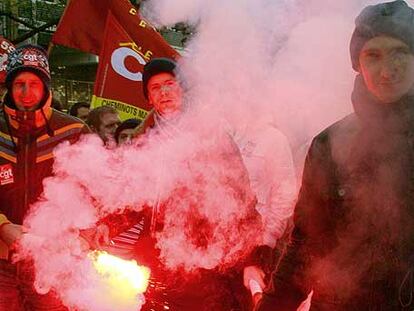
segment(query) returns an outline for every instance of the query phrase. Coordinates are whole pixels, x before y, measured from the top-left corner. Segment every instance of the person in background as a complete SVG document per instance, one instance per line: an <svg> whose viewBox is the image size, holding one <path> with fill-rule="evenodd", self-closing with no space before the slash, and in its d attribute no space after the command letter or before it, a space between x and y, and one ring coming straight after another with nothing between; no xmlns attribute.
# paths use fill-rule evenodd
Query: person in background
<svg viewBox="0 0 414 311"><path fill-rule="evenodd" d="M52 100L51 107L56 110L62 112L63 110L63 106L60 100L53 98Z"/></svg>
<svg viewBox="0 0 414 311"><path fill-rule="evenodd" d="M87 122L88 117L90 110L90 106L88 103L84 102L76 102L70 107L69 112L70 115L78 118L85 122Z"/></svg>
<svg viewBox="0 0 414 311"><path fill-rule="evenodd" d="M99 135L99 136L107 147L113 147L116 145L114 136L117 128L121 122L118 113L115 108L108 106L102 106L95 108L90 111L87 119L87 123L90 127L92 131Z"/></svg>
<svg viewBox="0 0 414 311"><path fill-rule="evenodd" d="M246 288L250 290L255 304L260 299L272 272L276 261L285 248L288 224L293 213L297 195L297 184L296 173L289 143L286 137L270 122L263 119L251 124L239 125L236 130L229 132L239 148L244 163L247 169L252 189L257 199L256 209L260 213L263 225L263 243L261 247L262 261L259 266L248 266L244 268L244 275L243 282Z"/></svg>
<svg viewBox="0 0 414 311"><path fill-rule="evenodd" d="M125 144L131 144L133 138L136 137L138 128L141 124L142 122L138 119L131 118L124 121L120 124L116 130L114 135L116 143L118 144L118 146Z"/></svg>

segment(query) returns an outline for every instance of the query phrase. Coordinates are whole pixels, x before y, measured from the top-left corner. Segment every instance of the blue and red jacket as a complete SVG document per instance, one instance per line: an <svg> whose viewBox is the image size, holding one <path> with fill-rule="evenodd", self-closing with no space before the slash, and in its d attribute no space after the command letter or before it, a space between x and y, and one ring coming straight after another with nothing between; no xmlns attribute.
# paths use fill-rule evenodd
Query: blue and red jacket
<svg viewBox="0 0 414 311"><path fill-rule="evenodd" d="M52 175L54 158L53 151L56 146L64 141L76 142L82 133L90 133L89 127L80 120L51 108L51 94L40 108L34 111L18 111L11 99L6 93L0 117L0 225L7 223L22 224L25 216L30 207L38 198L43 190L43 179Z"/></svg>

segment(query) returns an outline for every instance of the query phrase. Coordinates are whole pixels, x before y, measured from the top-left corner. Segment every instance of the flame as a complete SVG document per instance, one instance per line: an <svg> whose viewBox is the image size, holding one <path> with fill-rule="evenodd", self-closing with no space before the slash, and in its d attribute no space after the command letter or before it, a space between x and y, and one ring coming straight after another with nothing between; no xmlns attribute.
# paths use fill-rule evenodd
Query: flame
<svg viewBox="0 0 414 311"><path fill-rule="evenodd" d="M139 266L135 260L125 260L102 251L93 251L87 256L92 260L94 267L100 276L102 276L108 286L113 289L112 293L116 293L117 297L115 298L120 302L124 302L136 299L146 291L149 283L150 273L150 268L143 266Z"/></svg>

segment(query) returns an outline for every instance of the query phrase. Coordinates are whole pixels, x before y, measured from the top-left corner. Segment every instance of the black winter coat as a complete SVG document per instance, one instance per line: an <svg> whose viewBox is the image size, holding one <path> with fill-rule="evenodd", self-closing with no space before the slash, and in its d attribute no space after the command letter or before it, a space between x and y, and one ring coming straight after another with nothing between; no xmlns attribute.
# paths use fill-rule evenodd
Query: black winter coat
<svg viewBox="0 0 414 311"><path fill-rule="evenodd" d="M349 311L362 310L414 310L413 292L414 286L414 97L407 96L396 103L386 105L377 102L367 90L361 77L357 77L353 95L354 113L326 129L314 139L306 160L301 190L294 217L295 226L287 253L274 273L271 286L257 310L296 310L312 289L314 291L311 310Z"/></svg>

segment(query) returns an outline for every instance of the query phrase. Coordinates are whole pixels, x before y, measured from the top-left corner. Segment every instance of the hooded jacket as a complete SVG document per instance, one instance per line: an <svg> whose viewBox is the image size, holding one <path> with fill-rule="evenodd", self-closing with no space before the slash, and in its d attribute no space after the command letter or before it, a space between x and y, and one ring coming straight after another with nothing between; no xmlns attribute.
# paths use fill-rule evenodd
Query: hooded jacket
<svg viewBox="0 0 414 311"><path fill-rule="evenodd" d="M362 77L357 77L353 94L354 113L326 129L314 139L306 160L301 191L294 215L295 227L287 253L274 273L272 285L257 310L295 311L313 289L313 296L310 310L413 310L414 234L414 97L407 95L394 104L380 104L367 90Z"/></svg>
<svg viewBox="0 0 414 311"><path fill-rule="evenodd" d="M88 127L78 119L67 115L51 108L51 95L47 96L42 105L36 111L18 111L10 96L6 94L0 114L0 196L1 200L0 209L0 225L7 223L23 224L24 218L31 205L38 199L43 190L43 178L52 175L53 163L53 151L56 146L64 141L76 142L82 133L89 133Z"/></svg>

